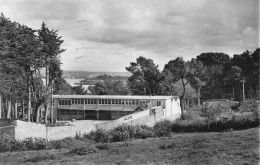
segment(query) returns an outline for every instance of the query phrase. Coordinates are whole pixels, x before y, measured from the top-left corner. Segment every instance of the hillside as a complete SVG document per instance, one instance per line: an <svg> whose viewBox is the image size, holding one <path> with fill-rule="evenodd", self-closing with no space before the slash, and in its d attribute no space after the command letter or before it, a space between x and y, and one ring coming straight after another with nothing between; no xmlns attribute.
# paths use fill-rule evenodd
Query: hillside
<svg viewBox="0 0 260 165"><path fill-rule="evenodd" d="M96 77L100 75L119 76L130 76L130 73L128 72L97 72L81 71L71 71L63 70L63 78L68 79L83 79Z"/></svg>
<svg viewBox="0 0 260 165"><path fill-rule="evenodd" d="M107 80L114 81L122 81L125 85L127 81L129 77L130 76L114 76L108 75L104 74L106 75L99 75L95 77L91 78L87 78L81 81L80 80L80 84L85 85L93 85L97 83L99 81L103 81Z"/></svg>
<svg viewBox="0 0 260 165"><path fill-rule="evenodd" d="M58 150L33 151L0 153L0 164L26 164L30 163L37 164L113 164L182 164L251 164L257 164L259 161L259 128L245 130L217 133L190 133L172 134L172 137L160 138L152 138L135 140L123 142L104 144L96 144L75 140L68 143L68 149ZM86 149L83 153L82 150L76 150L79 152L69 152L71 148L84 146L85 145Z"/></svg>

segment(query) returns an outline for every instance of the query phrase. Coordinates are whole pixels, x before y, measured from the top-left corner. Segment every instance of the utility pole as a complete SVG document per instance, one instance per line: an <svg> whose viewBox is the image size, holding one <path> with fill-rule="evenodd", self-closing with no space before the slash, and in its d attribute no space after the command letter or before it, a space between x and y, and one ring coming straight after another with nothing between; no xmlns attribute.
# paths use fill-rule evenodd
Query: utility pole
<svg viewBox="0 0 260 165"><path fill-rule="evenodd" d="M241 83L242 81L242 102L245 101L245 97L244 84L246 82L244 79L240 80Z"/></svg>

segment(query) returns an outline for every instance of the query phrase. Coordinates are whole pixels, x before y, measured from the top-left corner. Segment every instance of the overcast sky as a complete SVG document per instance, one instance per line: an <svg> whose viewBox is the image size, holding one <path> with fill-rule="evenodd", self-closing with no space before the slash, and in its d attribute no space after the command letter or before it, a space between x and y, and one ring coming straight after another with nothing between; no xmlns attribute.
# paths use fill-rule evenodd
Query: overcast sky
<svg viewBox="0 0 260 165"><path fill-rule="evenodd" d="M68 50L61 55L63 64L61 69L68 70L101 71L125 71L125 67L130 65L130 62L135 61L137 57L142 56L153 59L156 64L158 64L161 70L167 62L181 56L187 61L203 52L223 52L231 55L241 53L246 50L252 51L259 47L259 0L0 0L0 10L4 15L12 20L36 29L40 28L42 21L46 23L49 28L59 30L59 34L63 36L64 41L63 48Z"/></svg>

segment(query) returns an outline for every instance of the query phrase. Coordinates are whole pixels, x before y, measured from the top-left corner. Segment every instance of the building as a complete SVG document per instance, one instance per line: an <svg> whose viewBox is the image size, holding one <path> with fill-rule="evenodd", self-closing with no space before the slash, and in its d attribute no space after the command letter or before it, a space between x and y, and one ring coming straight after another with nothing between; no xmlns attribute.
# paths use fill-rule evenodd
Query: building
<svg viewBox="0 0 260 165"><path fill-rule="evenodd" d="M54 103L53 106L53 118L59 120L69 120L73 119L82 120L114 120L132 113L138 111L149 110L164 109L165 113L164 116L169 116L175 114L180 114L180 104L179 97L173 96L139 96L123 95L125 96L119 95L54 95L53 98Z"/></svg>

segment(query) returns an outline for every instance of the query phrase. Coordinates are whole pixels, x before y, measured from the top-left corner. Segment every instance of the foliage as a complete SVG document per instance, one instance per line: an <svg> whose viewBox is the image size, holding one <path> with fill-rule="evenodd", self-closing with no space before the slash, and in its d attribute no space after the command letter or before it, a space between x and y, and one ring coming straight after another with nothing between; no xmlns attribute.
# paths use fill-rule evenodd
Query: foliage
<svg viewBox="0 0 260 165"><path fill-rule="evenodd" d="M187 85L192 82L197 82L193 84L198 84L201 86L202 82L200 79L200 78L203 74L201 71L203 66L200 62L194 59L192 59L192 61L185 62L182 57L178 57L174 60L172 60L168 62L169 63L165 65L163 72L164 77L164 81L169 84L170 84L177 81L181 81L182 87L182 93L178 96L180 96L181 108L181 112L182 112L181 116L183 117L183 112L185 109L185 99L187 94L186 89L187 91Z"/></svg>
<svg viewBox="0 0 260 165"><path fill-rule="evenodd" d="M34 150L42 150L47 148L45 139L41 138L27 138L23 140L16 140L8 136L4 136L1 140L0 138L0 152L13 151L17 151Z"/></svg>
<svg viewBox="0 0 260 165"><path fill-rule="evenodd" d="M160 72L158 69L158 65L154 64L153 60L152 59L148 59L144 57L140 56L140 57L136 59L136 62L131 62L129 67L126 67L126 70L132 74L130 78L129 76L128 83L128 85L130 90L133 95L155 95L160 93L159 90L159 84L161 80L161 77Z"/></svg>
<svg viewBox="0 0 260 165"><path fill-rule="evenodd" d="M58 37L57 31L51 30L43 23L40 30L35 30L25 25L21 25L17 22L13 22L2 15L0 17L0 59L0 67L1 71L5 76L4 78L12 83L6 86L1 86L1 93L8 101L12 100L16 103L24 103L26 98L27 117L28 121L32 121L30 117L35 117L37 122L39 122L40 116L39 112L40 108L46 105L47 109L50 101L50 97L54 80L61 77L62 73L60 67L60 54L66 50L61 48L63 41L59 35ZM40 72L44 68L46 68L46 86L44 86ZM10 107L6 116L6 118L10 118L11 107Z"/></svg>
<svg viewBox="0 0 260 165"><path fill-rule="evenodd" d="M95 153L97 152L97 149L93 147L81 147L79 148L75 148L71 150L70 150L68 154L77 155L85 155Z"/></svg>
<svg viewBox="0 0 260 165"><path fill-rule="evenodd" d="M87 93L87 92L83 87L82 85L78 85L78 86L71 87L72 93L78 95L86 95Z"/></svg>
<svg viewBox="0 0 260 165"><path fill-rule="evenodd" d="M157 122L154 126L155 135L158 137L163 137L172 135L171 134L171 125L172 123L168 120L165 120Z"/></svg>
<svg viewBox="0 0 260 165"><path fill-rule="evenodd" d="M100 81L98 82L93 86L89 86L89 88L88 88L91 93L91 94L98 95L126 95L130 92L128 92L128 88L124 85L122 81L116 80L117 81L107 80L103 81L105 82Z"/></svg>

